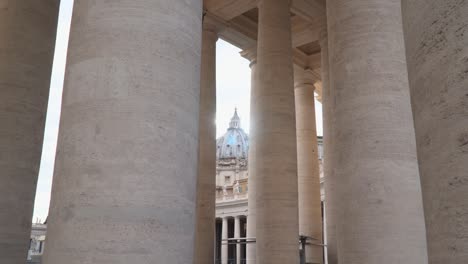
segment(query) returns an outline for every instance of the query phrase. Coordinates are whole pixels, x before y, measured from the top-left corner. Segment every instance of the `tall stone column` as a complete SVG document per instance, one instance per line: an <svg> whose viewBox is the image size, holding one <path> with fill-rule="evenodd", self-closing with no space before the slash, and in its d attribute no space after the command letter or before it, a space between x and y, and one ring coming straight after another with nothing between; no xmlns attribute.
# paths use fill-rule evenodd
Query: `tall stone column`
<svg viewBox="0 0 468 264"><path fill-rule="evenodd" d="M241 229L240 222L240 217L238 216L237 215L234 219L234 238L239 239L240 237L240 227ZM236 245L236 264L241 264L240 259L241 261L241 247L240 240L237 240L238 243Z"/></svg>
<svg viewBox="0 0 468 264"><path fill-rule="evenodd" d="M98 0L81 0L75 2L70 37L68 60L63 96L59 140L52 194L47 244L44 257L44 264L121 263L167 263L184 264L193 262L195 217L197 177L200 80L200 66L202 1L164 0L104 1ZM188 241L181 248L180 241Z"/></svg>
<svg viewBox="0 0 468 264"><path fill-rule="evenodd" d="M194 264L213 264L215 259L214 255L215 249L215 222L216 178L216 126L214 121L216 118L216 46L217 36L216 29L205 20L203 23L201 65L200 105L199 130L199 149L197 191L197 197L195 241L195 251Z"/></svg>
<svg viewBox="0 0 468 264"><path fill-rule="evenodd" d="M288 263L298 263L299 259L298 238L298 193L297 170L296 135L294 96L294 88L291 40L290 1L262 0L259 4L258 44L257 48L258 54L257 70L258 80L252 102L256 105L254 121L255 149L256 205L256 224L257 263L281 264Z"/></svg>
<svg viewBox="0 0 468 264"><path fill-rule="evenodd" d="M326 29L320 33L321 59L322 81L323 128L324 156L323 161L324 181L325 195L324 204L326 235L326 250L328 264L337 264L338 262L336 222L336 209L338 205L337 203L336 190L336 178L334 175L335 165L334 144L335 140L333 132L334 125L333 124L335 118L333 113L334 107L333 87L330 85L329 74L328 34Z"/></svg>
<svg viewBox="0 0 468 264"><path fill-rule="evenodd" d="M59 5L59 0L50 0L39 3L35 1L1 1L0 8L0 147L0 263L17 264L24 264L26 260L29 244L34 201L42 147L52 64L54 51Z"/></svg>
<svg viewBox="0 0 468 264"><path fill-rule="evenodd" d="M339 259L339 263L354 264L383 264L406 263L423 264L427 263L426 243L421 194L415 144L412 114L411 113L402 27L400 0L368 1L331 0L327 2L330 63L330 78L334 101L334 151L336 151L336 167L338 206L337 224Z"/></svg>
<svg viewBox="0 0 468 264"><path fill-rule="evenodd" d="M222 228L221 247L221 264L228 264L228 240L227 242L228 236L228 218L226 217L224 217L222 221Z"/></svg>
<svg viewBox="0 0 468 264"><path fill-rule="evenodd" d="M255 98L258 91L257 84L258 80L257 71L257 47L252 47L252 48L242 51L240 56L242 56L250 61L251 77L251 91L250 114L249 151L248 160L248 211L247 224L246 237L251 240L256 239L256 171L256 157L255 153L256 145L256 124L255 120L257 111L255 102L252 100ZM246 258L247 264L256 264L256 242L251 241L246 244Z"/></svg>
<svg viewBox="0 0 468 264"><path fill-rule="evenodd" d="M312 238L311 243L306 245L305 251L306 259L306 263L323 263L323 248L316 244L322 244L322 222L320 184L320 175L318 157L318 148L316 124L315 109L315 97L314 92L315 88L314 83L316 79L311 72L300 69L295 71L295 99L296 119L298 179L299 230L299 234L305 236Z"/></svg>
<svg viewBox="0 0 468 264"><path fill-rule="evenodd" d="M326 263L328 264L328 258L327 253L328 255L327 246L327 224L326 226L327 220L327 216L326 207L327 206L323 205L323 244L325 245L323 249L324 259L324 263Z"/></svg>
<svg viewBox="0 0 468 264"><path fill-rule="evenodd" d="M433 264L456 264L466 262L468 257L468 184L468 105L468 1L439 1L403 0L402 4L411 97L415 128L427 231L429 261Z"/></svg>

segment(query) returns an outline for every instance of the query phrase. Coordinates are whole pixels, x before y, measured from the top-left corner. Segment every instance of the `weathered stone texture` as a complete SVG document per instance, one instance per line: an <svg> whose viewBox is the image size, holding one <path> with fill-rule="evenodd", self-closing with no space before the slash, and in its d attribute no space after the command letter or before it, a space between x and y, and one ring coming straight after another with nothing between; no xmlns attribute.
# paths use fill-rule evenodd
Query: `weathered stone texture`
<svg viewBox="0 0 468 264"><path fill-rule="evenodd" d="M299 234L313 238L315 240L310 240L305 249L306 263L323 263L323 248L316 244L322 244L322 215L320 185L320 176L318 154L317 132L316 128L314 84L312 80L301 76L301 73L295 73L295 99L296 119L298 178L298 197L299 219Z"/></svg>
<svg viewBox="0 0 468 264"><path fill-rule="evenodd" d="M257 69L258 76L257 89L252 100L256 106L254 119L255 124L255 149L256 211L257 264L267 263L272 264L298 263L298 203L296 135L294 95L294 87L291 45L291 25L289 7L289 1L263 0L259 2L259 19Z"/></svg>
<svg viewBox="0 0 468 264"><path fill-rule="evenodd" d="M28 252L34 201L42 147L53 57L59 5L59 0L33 1L0 1L0 156L0 263L13 264L25 264Z"/></svg>
<svg viewBox="0 0 468 264"><path fill-rule="evenodd" d="M195 249L194 264L213 264L215 259L214 255L215 251L215 235L216 179L216 126L214 121L216 118L216 47L217 35L215 31L208 26L204 25L202 36L201 71L200 101L199 134L199 152L198 167L197 190L196 224L195 237Z"/></svg>
<svg viewBox="0 0 468 264"><path fill-rule="evenodd" d="M427 257L423 210L416 151L414 130L409 97L409 90L406 65L400 0L364 1L332 0L327 2L330 67L330 84L333 88L335 124L334 134L336 155L337 199L338 262L349 264L389 264L402 263L423 264L427 263Z"/></svg>
<svg viewBox="0 0 468 264"><path fill-rule="evenodd" d="M402 5L412 105L416 133L417 145L427 231L429 260L433 264L454 264L465 263L468 258L468 66L468 2L463 0L447 0L443 1L433 0L403 0Z"/></svg>
<svg viewBox="0 0 468 264"><path fill-rule="evenodd" d="M44 258L46 264L149 264L160 263L185 264L193 262L198 152L202 0L163 0L104 1L98 0L75 1L71 28L68 61L65 80L60 128L50 213L48 238Z"/></svg>

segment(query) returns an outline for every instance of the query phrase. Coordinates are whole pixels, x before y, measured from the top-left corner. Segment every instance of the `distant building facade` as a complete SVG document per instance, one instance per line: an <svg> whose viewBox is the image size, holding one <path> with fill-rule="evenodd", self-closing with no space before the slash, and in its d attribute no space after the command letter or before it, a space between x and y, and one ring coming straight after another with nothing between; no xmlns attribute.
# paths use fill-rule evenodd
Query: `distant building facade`
<svg viewBox="0 0 468 264"><path fill-rule="evenodd" d="M29 250L28 251L27 264L41 264L42 256L44 251L45 241L46 235L47 225L45 222L44 224L40 223L36 223L32 225Z"/></svg>
<svg viewBox="0 0 468 264"><path fill-rule="evenodd" d="M245 238L248 218L248 181L249 177L248 166L249 136L241 127L240 117L239 117L236 110L224 135L217 139L217 150L216 155L217 159L216 176L216 263L241 264L245 264L246 248L246 244L230 244L226 245L227 239L236 238ZM322 199L323 202L323 174L322 170L323 152L323 142L322 137L318 137L318 148L320 171ZM222 249L227 246L227 250Z"/></svg>

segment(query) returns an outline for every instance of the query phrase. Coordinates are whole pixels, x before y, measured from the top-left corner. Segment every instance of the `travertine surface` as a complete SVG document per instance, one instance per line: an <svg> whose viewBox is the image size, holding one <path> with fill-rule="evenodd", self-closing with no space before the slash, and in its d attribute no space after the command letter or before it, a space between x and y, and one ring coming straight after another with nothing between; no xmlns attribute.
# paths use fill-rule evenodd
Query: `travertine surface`
<svg viewBox="0 0 468 264"><path fill-rule="evenodd" d="M262 264L266 263L273 264L298 263L298 198L296 136L291 38L291 27L289 7L289 1L263 0L259 2L259 19L257 68L258 80L255 95L252 101L255 105L255 130L254 134L255 146L256 209L257 263Z"/></svg>
<svg viewBox="0 0 468 264"><path fill-rule="evenodd" d="M466 263L468 259L468 120L468 2L456 0L437 1L403 0L403 9L411 98L415 124L417 146L427 230L429 260L430 264L453 264Z"/></svg>
<svg viewBox="0 0 468 264"><path fill-rule="evenodd" d="M247 224L246 237L251 239L256 238L256 172L255 150L256 142L256 124L255 119L257 115L256 105L253 99L257 97L256 93L258 92L257 84L259 79L257 73L257 48L255 47L241 52L241 55L250 61L251 77L251 91L250 114L249 148L248 161L248 171L249 175L248 182L248 211ZM247 264L256 264L256 242L246 244L246 258Z"/></svg>
<svg viewBox="0 0 468 264"><path fill-rule="evenodd" d="M424 221L413 124L410 104L403 35L400 0L358 1L332 0L327 2L330 67L330 81L333 88L335 124L334 134L336 155L337 198L337 223L339 263L354 264L389 264L402 263L423 264L427 263L427 253Z"/></svg>
<svg viewBox="0 0 468 264"><path fill-rule="evenodd" d="M333 87L330 85L329 76L329 64L328 41L328 34L326 30L323 30L320 37L321 55L322 85L323 118L324 162L323 168L324 172L324 180L325 196L324 203L326 236L325 240L328 264L337 264L338 262L336 223L336 178L334 175L335 165L334 144L335 140L333 134L334 125L333 124L335 117L333 113L334 107Z"/></svg>
<svg viewBox="0 0 468 264"><path fill-rule="evenodd" d="M29 1L5 0L0 2L0 156L0 263L11 264L24 264L26 260L28 251L34 200L42 147L45 121L56 32L59 1L54 0L38 1Z"/></svg>
<svg viewBox="0 0 468 264"><path fill-rule="evenodd" d="M305 249L306 263L323 263L323 248L316 244L322 244L322 216L320 186L320 176L318 156L318 149L316 123L315 111L314 80L306 76L302 70L295 73L295 89L296 129L297 137L298 189L299 227L299 234L313 238L315 240L310 240Z"/></svg>
<svg viewBox="0 0 468 264"><path fill-rule="evenodd" d="M44 259L44 264L149 264L160 263L185 264L193 262L198 153L199 103L202 4L200 0L143 0L121 1L81 0L75 2L70 38L68 61L64 88L61 123L49 221L48 239Z"/></svg>
<svg viewBox="0 0 468 264"><path fill-rule="evenodd" d="M214 255L215 251L215 227L216 173L216 126L214 121L216 118L216 45L217 35L213 28L204 23L202 37L201 72L199 132L199 151L198 168L197 191L196 225L195 236L195 249L194 264L213 264L215 259Z"/></svg>

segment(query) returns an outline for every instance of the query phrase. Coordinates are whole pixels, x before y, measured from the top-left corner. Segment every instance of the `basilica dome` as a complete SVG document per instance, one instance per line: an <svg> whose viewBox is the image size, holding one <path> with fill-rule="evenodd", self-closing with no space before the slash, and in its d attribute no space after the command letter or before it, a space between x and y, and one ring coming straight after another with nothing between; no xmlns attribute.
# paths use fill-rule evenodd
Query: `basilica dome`
<svg viewBox="0 0 468 264"><path fill-rule="evenodd" d="M247 159L248 155L249 145L249 141L248 136L240 126L240 119L237 113L237 109L236 108L234 115L231 119L229 126L225 134L221 137L217 139L217 159L230 159L234 158L239 159Z"/></svg>

